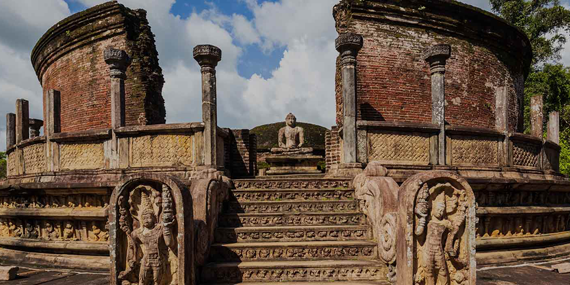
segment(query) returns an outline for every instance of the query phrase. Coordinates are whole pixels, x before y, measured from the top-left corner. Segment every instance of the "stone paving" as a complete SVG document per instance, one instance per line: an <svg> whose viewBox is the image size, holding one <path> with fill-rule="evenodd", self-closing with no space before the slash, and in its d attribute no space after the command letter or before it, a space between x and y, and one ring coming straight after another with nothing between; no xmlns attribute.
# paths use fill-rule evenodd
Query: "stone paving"
<svg viewBox="0 0 570 285"><path fill-rule="evenodd" d="M478 270L477 285L549 285L551 284L562 285L570 284L570 274L561 274L548 270L553 265L561 262L554 262L549 264L533 265L529 265L518 267L499 268ZM21 268L18 274L18 279L11 281L0 281L0 285L8 284L11 285L36 285L40 284L44 285L74 285L78 284L85 285L98 285L109 284L108 279L106 274L94 274L67 272L49 271L27 269Z"/></svg>

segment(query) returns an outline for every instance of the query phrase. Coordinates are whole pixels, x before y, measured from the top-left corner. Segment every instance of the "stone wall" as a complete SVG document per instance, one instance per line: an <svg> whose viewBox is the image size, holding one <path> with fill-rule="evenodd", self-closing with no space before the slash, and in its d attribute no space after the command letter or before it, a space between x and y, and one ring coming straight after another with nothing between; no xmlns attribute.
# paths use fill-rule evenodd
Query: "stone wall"
<svg viewBox="0 0 570 285"><path fill-rule="evenodd" d="M325 157L326 163L326 171L328 172L334 165L338 165L340 163L341 147L339 134L338 127L333 126L331 130L326 132L325 137L325 143L326 153Z"/></svg>
<svg viewBox="0 0 570 285"><path fill-rule="evenodd" d="M446 105L446 122L451 125L477 127L494 128L496 114L495 101L497 96L507 96L508 106L508 131L522 131L522 117L523 83L530 61L530 50L528 39L519 31L493 16L458 2L436 1L427 3L412 1L343 1L334 9L338 33L349 32L363 35L364 45L357 56L357 108L358 120L430 123L432 119L431 100L431 86L429 65L423 60L425 49L437 44L451 44L451 57L447 60L445 77ZM337 98L337 122L342 122L342 96L340 86L339 65L337 60L336 94ZM471 19L467 24L460 19Z"/></svg>
<svg viewBox="0 0 570 285"><path fill-rule="evenodd" d="M125 121L127 126L132 125L161 124L165 123L165 109L162 95L163 75L158 63L158 55L151 30L144 10L131 10L113 1L94 7L63 20L50 29L37 43L32 53L32 62L44 91L44 101L45 103L48 90L53 89L61 92L61 132L70 132L111 127L111 113L109 69L103 58L103 51L108 47L125 50L131 58L125 83ZM47 111L44 103L44 118L47 117Z"/></svg>
<svg viewBox="0 0 570 285"><path fill-rule="evenodd" d="M256 134L250 134L249 129L241 129L237 130L231 130L230 139L230 159L229 166L233 177L246 176L251 176L255 175L257 164L257 151Z"/></svg>

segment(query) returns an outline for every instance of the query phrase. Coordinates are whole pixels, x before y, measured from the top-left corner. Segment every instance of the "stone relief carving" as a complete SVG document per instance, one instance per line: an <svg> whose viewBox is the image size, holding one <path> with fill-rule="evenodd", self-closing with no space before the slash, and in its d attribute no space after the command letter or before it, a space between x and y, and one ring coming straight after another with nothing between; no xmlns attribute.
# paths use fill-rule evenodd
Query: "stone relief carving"
<svg viewBox="0 0 570 285"><path fill-rule="evenodd" d="M399 191L398 226L398 236L403 237L397 240L398 246L398 256L397 267L398 273L397 284L436 285L475 285L475 204L473 192L465 180L452 173L441 171L433 171L414 175L403 183Z"/></svg>
<svg viewBox="0 0 570 285"><path fill-rule="evenodd" d="M369 163L363 173L356 176L354 180L356 198L362 202L360 204L363 211L367 216L369 221L372 225L374 239L378 241L378 255L382 259L389 269L388 278L391 282L396 280L396 241L397 201L398 185L391 177L386 177L387 171L377 160Z"/></svg>
<svg viewBox="0 0 570 285"><path fill-rule="evenodd" d="M423 186L417 199L415 211L418 221L415 233L418 237L420 249L418 255L419 264L416 276L416 283L429 285L442 284L449 284L450 277L457 284L464 284L465 278L464 268L467 263L464 259L465 255L460 254L461 236L460 231L464 226L466 216L467 200L464 192L454 188L449 182L428 188L427 183Z"/></svg>
<svg viewBox="0 0 570 285"><path fill-rule="evenodd" d="M120 229L126 234L128 242L127 261L127 269L119 273L119 279L125 284L171 284L173 277L172 272L178 266L176 257L171 259L171 255L177 255L175 237L176 231L176 222L172 198L168 189L162 191L149 186L139 186L129 193L119 197ZM100 230L93 225L93 238L99 240L103 237L97 234Z"/></svg>
<svg viewBox="0 0 570 285"><path fill-rule="evenodd" d="M557 214L528 214L523 216L487 215L480 216L477 225L477 238L494 238L531 236L568 231L570 231L570 213L559 213Z"/></svg>
<svg viewBox="0 0 570 285"><path fill-rule="evenodd" d="M107 195L83 194L72 194L68 195L13 195L0 197L0 209L41 208L104 208L108 206L109 196Z"/></svg>
<svg viewBox="0 0 570 285"><path fill-rule="evenodd" d="M168 285L186 285L195 284L194 263L194 232L193 205L190 191L183 182L172 176L157 174L141 173L125 177L114 190L110 200L109 221L109 231L111 267L111 285L141 284Z"/></svg>

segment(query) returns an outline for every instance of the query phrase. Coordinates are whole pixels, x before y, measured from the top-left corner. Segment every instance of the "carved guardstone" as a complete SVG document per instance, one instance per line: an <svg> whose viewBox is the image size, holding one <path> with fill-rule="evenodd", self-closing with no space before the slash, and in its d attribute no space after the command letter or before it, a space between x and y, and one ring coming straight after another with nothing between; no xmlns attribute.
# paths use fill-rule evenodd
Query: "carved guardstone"
<svg viewBox="0 0 570 285"><path fill-rule="evenodd" d="M141 284L164 285L170 284L187 285L195 284L194 261L193 251L194 237L192 202L190 192L186 186L176 178L170 176L150 174L139 174L127 178L115 188L112 195L109 215L111 258L111 285L127 285Z"/></svg>
<svg viewBox="0 0 570 285"><path fill-rule="evenodd" d="M302 127L296 126L296 117L291 113L289 113L286 118L286 126L279 130L278 139L279 147L271 149L272 155L266 157L266 161L270 164L270 168L267 172L268 175L291 174L300 174L321 173L317 168L318 162L322 160L321 156L312 155L313 149L312 147L303 147L304 141L304 130Z"/></svg>
<svg viewBox="0 0 570 285"><path fill-rule="evenodd" d="M404 285L414 284L419 285L476 285L475 238L475 200L472 189L464 179L450 172L440 171L431 171L412 176L401 185L399 192L398 224L397 231L397 285Z"/></svg>

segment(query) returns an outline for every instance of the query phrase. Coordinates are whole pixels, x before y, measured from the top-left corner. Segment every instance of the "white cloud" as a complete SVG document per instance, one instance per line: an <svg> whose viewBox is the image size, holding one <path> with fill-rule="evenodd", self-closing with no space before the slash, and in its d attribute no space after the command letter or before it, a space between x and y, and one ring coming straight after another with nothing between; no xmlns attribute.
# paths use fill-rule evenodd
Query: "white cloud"
<svg viewBox="0 0 570 285"><path fill-rule="evenodd" d="M232 23L233 29L232 33L235 38L242 44L246 45L251 44L259 44L261 41L260 36L253 26L253 24L242 15L234 14L232 18Z"/></svg>
<svg viewBox="0 0 570 285"><path fill-rule="evenodd" d="M44 0L40 1L30 0L20 0L16 1L0 1L0 58L0 103L0 151L5 149L5 113L15 112L15 99L23 98L30 101L30 116L36 118L42 118L42 89L31 65L30 58L31 51L36 42L47 29L70 14L67 4L62 0Z"/></svg>

